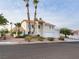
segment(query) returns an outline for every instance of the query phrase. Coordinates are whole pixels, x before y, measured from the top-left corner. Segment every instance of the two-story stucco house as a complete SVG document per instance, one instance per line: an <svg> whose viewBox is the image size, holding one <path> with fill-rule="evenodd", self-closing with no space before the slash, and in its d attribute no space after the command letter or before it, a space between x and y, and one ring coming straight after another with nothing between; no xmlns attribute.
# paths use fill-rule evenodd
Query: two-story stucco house
<svg viewBox="0 0 79 59"><path fill-rule="evenodd" d="M37 20L37 21L35 21L35 32L34 35L39 35L44 37L53 37L54 34L55 34L55 30L54 30L55 25L48 23L42 20ZM21 22L21 25L24 28L26 34L28 34L28 31L29 29L28 29L28 23L29 23L29 21L28 20L24 20ZM30 20L30 23L31 25L30 24L31 32L33 32L33 25L34 25L34 20ZM56 31L57 33L59 33ZM54 34L53 34L54 33Z"/></svg>

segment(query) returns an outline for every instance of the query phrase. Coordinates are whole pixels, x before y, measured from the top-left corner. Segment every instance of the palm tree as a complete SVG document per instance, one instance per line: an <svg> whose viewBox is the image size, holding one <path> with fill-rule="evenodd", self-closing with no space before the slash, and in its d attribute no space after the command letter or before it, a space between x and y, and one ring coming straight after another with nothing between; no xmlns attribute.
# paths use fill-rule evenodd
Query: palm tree
<svg viewBox="0 0 79 59"><path fill-rule="evenodd" d="M37 6L39 1L37 0L33 0L34 8L35 8L34 17L34 27L33 34L35 31L35 22L37 19Z"/></svg>
<svg viewBox="0 0 79 59"><path fill-rule="evenodd" d="M21 23L16 23L15 25L17 29L17 33L19 37L19 35L21 25Z"/></svg>
<svg viewBox="0 0 79 59"><path fill-rule="evenodd" d="M28 26L29 28L28 35L32 34L31 33L30 23L30 19L29 8L29 0L24 0L26 4L27 10L27 15L29 23Z"/></svg>

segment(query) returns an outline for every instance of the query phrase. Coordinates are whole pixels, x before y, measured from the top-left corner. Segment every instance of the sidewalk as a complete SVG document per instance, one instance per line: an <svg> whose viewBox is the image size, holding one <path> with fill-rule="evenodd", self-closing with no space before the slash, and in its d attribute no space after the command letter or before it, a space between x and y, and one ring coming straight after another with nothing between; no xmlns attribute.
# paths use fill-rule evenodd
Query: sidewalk
<svg viewBox="0 0 79 59"><path fill-rule="evenodd" d="M53 41L46 41L48 40L42 41L36 41L28 42L26 41L22 38L10 38L12 39L2 40L0 41L0 45L10 44L14 45L12 44L31 44L44 43L55 43L59 42L63 42L65 41L57 40L57 39Z"/></svg>

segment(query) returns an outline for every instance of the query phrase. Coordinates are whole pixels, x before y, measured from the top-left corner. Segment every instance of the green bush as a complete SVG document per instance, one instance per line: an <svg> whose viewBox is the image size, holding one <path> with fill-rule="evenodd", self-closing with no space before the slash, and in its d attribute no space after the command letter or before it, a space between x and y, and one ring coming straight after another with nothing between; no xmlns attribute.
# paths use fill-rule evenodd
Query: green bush
<svg viewBox="0 0 79 59"><path fill-rule="evenodd" d="M4 33L9 33L8 29L3 30L6 32Z"/></svg>
<svg viewBox="0 0 79 59"><path fill-rule="evenodd" d="M15 33L16 35L16 32L12 32L11 35L12 37Z"/></svg>
<svg viewBox="0 0 79 59"><path fill-rule="evenodd" d="M48 41L54 41L54 38L49 37L48 39L47 37Z"/></svg>
<svg viewBox="0 0 79 59"><path fill-rule="evenodd" d="M20 31L17 33L18 35L19 36L23 33Z"/></svg>
<svg viewBox="0 0 79 59"><path fill-rule="evenodd" d="M43 41L45 38L39 35L35 35L37 36L33 36L33 38L39 41Z"/></svg>
<svg viewBox="0 0 79 59"><path fill-rule="evenodd" d="M5 30L0 30L1 37L2 35L3 37L6 33Z"/></svg>
<svg viewBox="0 0 79 59"><path fill-rule="evenodd" d="M15 30L13 33L12 31L12 34L16 34Z"/></svg>
<svg viewBox="0 0 79 59"><path fill-rule="evenodd" d="M18 37L16 38L24 38L28 35L23 35Z"/></svg>
<svg viewBox="0 0 79 59"><path fill-rule="evenodd" d="M59 40L64 40L64 36L60 36Z"/></svg>
<svg viewBox="0 0 79 59"><path fill-rule="evenodd" d="M42 41L46 38L41 37L38 37L38 41Z"/></svg>
<svg viewBox="0 0 79 59"><path fill-rule="evenodd" d="M32 36L33 35L29 35L25 36L25 41L29 41L29 43L32 39L40 41L43 41L45 38L38 35Z"/></svg>
<svg viewBox="0 0 79 59"><path fill-rule="evenodd" d="M14 34L17 34L16 38L20 38L24 36L21 36L22 32L21 31L17 32L16 33L15 31L11 33L12 37Z"/></svg>
<svg viewBox="0 0 79 59"><path fill-rule="evenodd" d="M33 36L29 35L25 37L25 41L26 41L30 42L33 38Z"/></svg>
<svg viewBox="0 0 79 59"><path fill-rule="evenodd" d="M33 38L36 39L41 36L39 35L34 35Z"/></svg>

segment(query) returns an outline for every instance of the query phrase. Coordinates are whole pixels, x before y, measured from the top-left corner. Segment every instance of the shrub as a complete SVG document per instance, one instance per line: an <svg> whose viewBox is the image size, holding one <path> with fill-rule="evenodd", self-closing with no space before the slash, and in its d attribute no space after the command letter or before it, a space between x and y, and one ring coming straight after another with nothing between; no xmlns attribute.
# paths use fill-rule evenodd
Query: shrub
<svg viewBox="0 0 79 59"><path fill-rule="evenodd" d="M49 37L48 39L47 37L48 41L54 41L54 38Z"/></svg>
<svg viewBox="0 0 79 59"><path fill-rule="evenodd" d="M30 42L33 38L33 36L29 35L25 37L25 41L26 41Z"/></svg>
<svg viewBox="0 0 79 59"><path fill-rule="evenodd" d="M15 36L13 35L16 34L16 32L12 32L11 35L11 36Z"/></svg>
<svg viewBox="0 0 79 59"><path fill-rule="evenodd" d="M45 38L39 35L37 35L33 37L35 39L39 41L43 41Z"/></svg>
<svg viewBox="0 0 79 59"><path fill-rule="evenodd" d="M39 38L38 36L38 41L42 41L46 38L40 36Z"/></svg>
<svg viewBox="0 0 79 59"><path fill-rule="evenodd" d="M36 39L39 41L43 41L45 38L39 35L36 35L35 38Z"/></svg>
<svg viewBox="0 0 79 59"><path fill-rule="evenodd" d="M6 34L4 30L1 30L0 32L1 36L4 36Z"/></svg>
<svg viewBox="0 0 79 59"><path fill-rule="evenodd" d="M4 33L9 33L8 29L3 30L6 32Z"/></svg>
<svg viewBox="0 0 79 59"><path fill-rule="evenodd" d="M25 38L25 40L30 42L32 39L40 41L43 41L45 38L38 35L33 36L31 35L27 35Z"/></svg>
<svg viewBox="0 0 79 59"><path fill-rule="evenodd" d="M64 40L64 36L60 36L59 40Z"/></svg>
<svg viewBox="0 0 79 59"><path fill-rule="evenodd" d="M19 37L22 33L20 30L18 33Z"/></svg>
<svg viewBox="0 0 79 59"><path fill-rule="evenodd" d="M16 34L16 32L12 32L12 34Z"/></svg>
<svg viewBox="0 0 79 59"><path fill-rule="evenodd" d="M15 33L16 35L17 33L16 38L23 38L22 34L21 36L22 32L21 31L17 32L15 31L11 33L12 37Z"/></svg>
<svg viewBox="0 0 79 59"><path fill-rule="evenodd" d="M18 38L24 38L28 35L21 35L23 36L19 36Z"/></svg>

